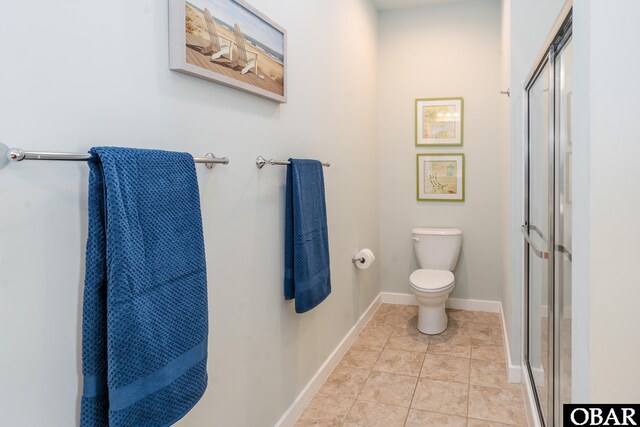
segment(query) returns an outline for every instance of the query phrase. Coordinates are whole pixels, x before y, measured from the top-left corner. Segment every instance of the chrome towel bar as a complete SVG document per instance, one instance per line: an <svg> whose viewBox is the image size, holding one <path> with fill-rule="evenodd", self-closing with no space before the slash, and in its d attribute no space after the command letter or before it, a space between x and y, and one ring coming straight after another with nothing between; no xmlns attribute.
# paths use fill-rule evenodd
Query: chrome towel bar
<svg viewBox="0 0 640 427"><path fill-rule="evenodd" d="M27 151L17 148L13 148L8 150L6 155L8 159L17 162L25 160L41 160L64 161L88 161L92 156L88 153L75 153ZM229 164L229 160L227 157L219 158L212 153L208 153L203 157L194 157L194 162L200 164L205 164L207 168L211 169L216 164L221 164L225 165Z"/></svg>
<svg viewBox="0 0 640 427"><path fill-rule="evenodd" d="M261 156L256 157L256 164L257 168L261 169L267 164L274 166L276 165L280 166L284 165L285 166L290 164L290 162L289 161L277 160L272 159L268 160ZM330 163L326 162L321 164L325 167L330 167L331 165Z"/></svg>

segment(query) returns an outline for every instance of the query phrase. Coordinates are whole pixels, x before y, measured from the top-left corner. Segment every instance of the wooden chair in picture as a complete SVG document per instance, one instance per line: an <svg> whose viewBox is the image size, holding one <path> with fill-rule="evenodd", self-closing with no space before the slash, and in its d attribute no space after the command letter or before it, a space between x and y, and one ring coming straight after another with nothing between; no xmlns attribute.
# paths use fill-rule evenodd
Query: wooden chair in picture
<svg viewBox="0 0 640 427"><path fill-rule="evenodd" d="M225 56L233 63L233 41L218 34L215 21L207 8L204 8L204 16L210 40L210 45L201 49L201 53L208 55L212 54L210 60L213 62Z"/></svg>
<svg viewBox="0 0 640 427"><path fill-rule="evenodd" d="M258 54L255 52L249 51L246 47L244 36L238 24L234 24L234 28L235 42L238 53L238 58L240 65L244 67L241 72L243 75L252 70L259 78L264 79L264 75L259 73L258 62Z"/></svg>

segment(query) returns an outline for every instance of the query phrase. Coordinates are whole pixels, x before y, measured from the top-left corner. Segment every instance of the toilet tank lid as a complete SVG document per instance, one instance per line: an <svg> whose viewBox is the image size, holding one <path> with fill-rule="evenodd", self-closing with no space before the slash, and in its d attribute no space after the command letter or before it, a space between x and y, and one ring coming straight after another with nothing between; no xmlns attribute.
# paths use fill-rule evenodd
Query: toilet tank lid
<svg viewBox="0 0 640 427"><path fill-rule="evenodd" d="M412 231L413 234L420 235L441 235L445 236L450 235L461 235L462 233L461 229L451 228L414 228Z"/></svg>

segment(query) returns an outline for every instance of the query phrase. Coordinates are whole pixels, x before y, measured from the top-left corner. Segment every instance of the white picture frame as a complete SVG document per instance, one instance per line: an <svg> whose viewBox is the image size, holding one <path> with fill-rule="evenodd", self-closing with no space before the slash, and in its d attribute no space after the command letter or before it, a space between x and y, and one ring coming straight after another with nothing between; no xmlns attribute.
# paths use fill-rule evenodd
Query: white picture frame
<svg viewBox="0 0 640 427"><path fill-rule="evenodd" d="M270 19L243 0L169 0L170 69L238 89L280 103L287 103L287 33L285 29Z"/></svg>

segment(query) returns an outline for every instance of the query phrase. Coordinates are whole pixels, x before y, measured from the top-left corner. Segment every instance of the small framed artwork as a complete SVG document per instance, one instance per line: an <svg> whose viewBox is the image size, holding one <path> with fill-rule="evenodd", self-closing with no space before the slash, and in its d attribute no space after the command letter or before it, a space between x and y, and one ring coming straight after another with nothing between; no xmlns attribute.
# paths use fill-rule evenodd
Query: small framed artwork
<svg viewBox="0 0 640 427"><path fill-rule="evenodd" d="M287 82L286 30L242 0L169 0L170 28L170 69L239 89L268 99L283 103L287 100L286 86Z"/></svg>
<svg viewBox="0 0 640 427"><path fill-rule="evenodd" d="M464 179L464 154L458 153L422 153L417 155L417 201L453 201L460 202L464 201L465 196Z"/></svg>
<svg viewBox="0 0 640 427"><path fill-rule="evenodd" d="M432 98L416 99L416 146L463 146L463 115L464 103L463 98L459 97L453 98Z"/></svg>

